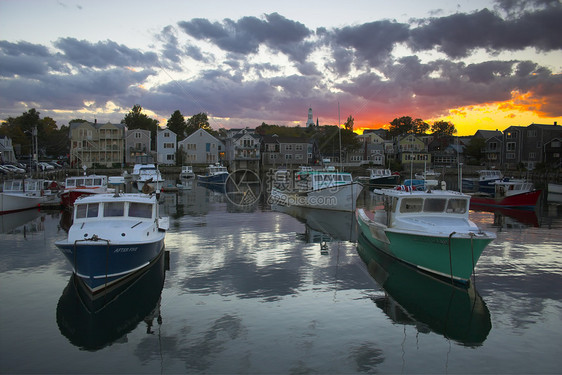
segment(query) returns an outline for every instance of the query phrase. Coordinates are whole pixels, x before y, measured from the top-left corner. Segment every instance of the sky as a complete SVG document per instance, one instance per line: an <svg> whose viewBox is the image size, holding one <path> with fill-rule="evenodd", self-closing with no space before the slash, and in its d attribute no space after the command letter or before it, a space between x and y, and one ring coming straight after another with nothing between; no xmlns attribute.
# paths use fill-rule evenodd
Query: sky
<svg viewBox="0 0 562 375"><path fill-rule="evenodd" d="M285 0L281 2L216 0L201 1L105 0L0 0L0 120L16 117L33 108L61 126L73 119L119 123L136 104L141 105L144 113L164 126L174 111L179 110L186 118L205 112L212 128L254 128L264 123L291 126L306 126L309 108L320 125L342 124L352 115L355 130L385 127L394 119L405 115L428 122L451 121L461 135L473 135L478 129L502 130L510 126L562 123L562 3L558 0L483 0L383 1L377 0L323 1Z"/></svg>

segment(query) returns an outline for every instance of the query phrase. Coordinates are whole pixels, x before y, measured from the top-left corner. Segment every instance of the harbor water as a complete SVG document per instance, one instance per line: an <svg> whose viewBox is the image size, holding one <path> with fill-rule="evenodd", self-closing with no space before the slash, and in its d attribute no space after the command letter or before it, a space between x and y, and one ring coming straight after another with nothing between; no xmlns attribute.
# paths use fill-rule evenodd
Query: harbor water
<svg viewBox="0 0 562 375"><path fill-rule="evenodd" d="M562 206L543 199L535 211L470 211L470 219L483 229L498 234L479 259L470 288L459 288L416 271L382 254L358 236L354 213L330 212L319 210L290 210L270 205L265 197L249 207L235 204L224 194L195 184L177 192L163 193L160 198L162 210L170 216L170 229L166 237L165 254L152 267L114 293L91 300L82 293L72 274L72 269L54 243L65 237L71 218L67 212L30 210L1 216L0 251L0 373L19 374L109 373L138 374L177 374L181 373L240 374L467 373L559 374L562 365L561 348L562 316ZM357 206L371 207L374 198L369 191L362 192Z"/></svg>

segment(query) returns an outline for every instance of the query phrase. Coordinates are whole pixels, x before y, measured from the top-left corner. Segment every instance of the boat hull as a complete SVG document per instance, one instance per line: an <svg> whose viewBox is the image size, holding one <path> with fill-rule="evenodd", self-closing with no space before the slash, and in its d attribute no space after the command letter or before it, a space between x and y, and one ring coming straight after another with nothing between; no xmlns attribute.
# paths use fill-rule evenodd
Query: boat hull
<svg viewBox="0 0 562 375"><path fill-rule="evenodd" d="M107 242L103 240L87 240L70 243L66 241L57 242L56 245L71 264L75 273L94 294L122 280L149 265L160 254L164 247L164 232L159 236L148 243L127 243Z"/></svg>
<svg viewBox="0 0 562 375"><path fill-rule="evenodd" d="M72 190L61 193L60 197L61 199L61 204L66 207L71 207L73 206L75 201L80 197L85 196L96 194L96 192Z"/></svg>
<svg viewBox="0 0 562 375"><path fill-rule="evenodd" d="M33 195L4 193L0 193L0 214L12 213L38 207L43 203L47 201L47 196Z"/></svg>
<svg viewBox="0 0 562 375"><path fill-rule="evenodd" d="M214 184L223 184L225 183L227 179L229 174L227 173L222 173L224 174L220 174L209 176L203 176L199 175L197 178L199 183Z"/></svg>
<svg viewBox="0 0 562 375"><path fill-rule="evenodd" d="M356 201L363 187L360 183L354 183L315 190L307 192L298 192L284 191L277 188L272 188L270 198L272 203L287 206L305 207L330 210L343 211L348 211L353 212L356 208Z"/></svg>
<svg viewBox="0 0 562 375"><path fill-rule="evenodd" d="M400 181L400 175L393 175L389 176L376 178L370 178L368 183L372 186L379 187L393 187L399 185Z"/></svg>
<svg viewBox="0 0 562 375"><path fill-rule="evenodd" d="M533 209L536 207L537 203L542 191L540 190L532 191L505 197L500 198L486 197L477 196L477 195L472 196L470 203L471 207L474 206L490 206L495 207Z"/></svg>
<svg viewBox="0 0 562 375"><path fill-rule="evenodd" d="M395 258L437 276L453 280L463 284L468 284L474 268L484 249L494 238L484 233L472 233L472 237L469 233L455 233L450 237L444 234L430 234L419 232L395 230L375 223L369 219L363 210L358 210L357 217L360 231L371 244Z"/></svg>

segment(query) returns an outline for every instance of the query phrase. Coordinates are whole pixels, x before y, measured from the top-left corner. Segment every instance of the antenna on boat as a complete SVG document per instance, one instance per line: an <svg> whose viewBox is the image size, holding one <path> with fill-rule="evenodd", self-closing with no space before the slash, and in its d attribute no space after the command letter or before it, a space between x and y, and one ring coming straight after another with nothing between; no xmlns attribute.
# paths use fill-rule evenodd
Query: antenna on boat
<svg viewBox="0 0 562 375"><path fill-rule="evenodd" d="M338 100L338 123L339 141L339 152L340 168L343 173L342 149L341 148L341 129L340 110L340 105Z"/></svg>

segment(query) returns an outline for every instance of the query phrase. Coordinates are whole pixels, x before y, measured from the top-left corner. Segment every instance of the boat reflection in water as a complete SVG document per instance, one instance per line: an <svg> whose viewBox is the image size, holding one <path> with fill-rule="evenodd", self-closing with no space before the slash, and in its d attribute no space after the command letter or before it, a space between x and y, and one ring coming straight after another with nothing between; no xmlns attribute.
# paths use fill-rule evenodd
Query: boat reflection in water
<svg viewBox="0 0 562 375"><path fill-rule="evenodd" d="M41 213L39 209L31 209L22 211L0 215L0 233L16 233L23 232L24 238L28 232L36 232L44 230L42 222L43 222L43 218L39 219Z"/></svg>
<svg viewBox="0 0 562 375"><path fill-rule="evenodd" d="M494 213L494 222L493 226L502 229L502 228L509 229L531 227L539 227L539 221L536 210L527 210L508 208L501 208L488 206L476 205L471 204L469 210L483 212L481 211Z"/></svg>
<svg viewBox="0 0 562 375"><path fill-rule="evenodd" d="M60 331L74 345L84 350L96 351L110 345L130 332L143 320L146 325L147 333L153 333L154 319L159 326L162 322L160 314L160 300L165 278L165 272L169 263L169 255L168 251L162 251L158 259L151 265L129 279L123 281L94 296L89 291L80 278L73 273L58 302L56 314L57 323Z"/></svg>
<svg viewBox="0 0 562 375"><path fill-rule="evenodd" d="M415 325L418 331L424 333L433 332L467 346L480 346L486 339L491 329L490 313L481 297L474 288L473 283L468 287L458 287L407 265L387 255L370 244L364 236L360 235L358 239L357 251L367 266L369 272L375 280L385 291L385 297L372 298L375 304L396 323Z"/></svg>
<svg viewBox="0 0 562 375"><path fill-rule="evenodd" d="M335 241L346 241L355 242L357 239L357 223L354 212L338 211L292 206L288 206L273 204L271 207L273 211L282 212L290 215L296 218L306 226L306 232L302 235L306 243L317 243Z"/></svg>

